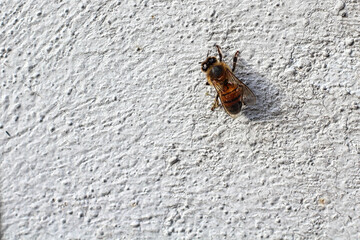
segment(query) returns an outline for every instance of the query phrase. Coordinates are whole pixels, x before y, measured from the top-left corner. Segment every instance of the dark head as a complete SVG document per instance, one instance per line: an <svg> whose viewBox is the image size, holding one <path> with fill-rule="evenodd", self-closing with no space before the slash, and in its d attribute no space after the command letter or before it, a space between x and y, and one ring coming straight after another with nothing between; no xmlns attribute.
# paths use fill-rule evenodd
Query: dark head
<svg viewBox="0 0 360 240"><path fill-rule="evenodd" d="M202 61L201 68L203 72L206 72L214 63L218 62L217 61L216 57L208 57L203 63Z"/></svg>

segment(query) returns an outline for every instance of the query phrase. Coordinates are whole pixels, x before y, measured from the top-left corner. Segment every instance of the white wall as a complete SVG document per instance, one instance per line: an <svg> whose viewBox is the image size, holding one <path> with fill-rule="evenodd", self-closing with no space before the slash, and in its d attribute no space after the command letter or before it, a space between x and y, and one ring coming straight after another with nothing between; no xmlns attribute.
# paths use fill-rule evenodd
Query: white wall
<svg viewBox="0 0 360 240"><path fill-rule="evenodd" d="M358 239L360 226L360 130L359 126L360 100L359 24L360 6L358 1L349 1L345 4L334 1L263 1L259 0L233 1L113 1L22 1L8 1L0 3L0 114L1 223L3 239L157 239L161 238L184 239ZM237 119L230 118L221 108L210 112L216 90L205 84L205 76L200 70L199 62L205 60L207 53L215 54L214 43L221 45L228 64L237 49L242 52L236 73L258 96L258 105L244 109Z"/></svg>

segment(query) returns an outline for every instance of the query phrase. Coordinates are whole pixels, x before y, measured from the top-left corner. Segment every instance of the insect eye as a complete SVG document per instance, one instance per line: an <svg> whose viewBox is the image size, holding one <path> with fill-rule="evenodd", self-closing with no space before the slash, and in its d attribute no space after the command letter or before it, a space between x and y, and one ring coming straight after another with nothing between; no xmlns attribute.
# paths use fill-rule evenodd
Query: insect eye
<svg viewBox="0 0 360 240"><path fill-rule="evenodd" d="M207 64L203 64L202 66L202 70L205 71L207 70Z"/></svg>
<svg viewBox="0 0 360 240"><path fill-rule="evenodd" d="M208 62L211 64L215 62L216 61L215 58L210 58Z"/></svg>

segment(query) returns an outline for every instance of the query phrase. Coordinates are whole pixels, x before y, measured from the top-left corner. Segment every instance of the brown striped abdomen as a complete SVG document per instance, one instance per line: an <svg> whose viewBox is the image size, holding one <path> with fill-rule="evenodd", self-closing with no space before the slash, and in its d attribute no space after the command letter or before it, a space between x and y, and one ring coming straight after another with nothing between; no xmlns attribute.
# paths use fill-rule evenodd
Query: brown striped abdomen
<svg viewBox="0 0 360 240"><path fill-rule="evenodd" d="M221 93L220 91L220 98L224 108L231 114L236 114L240 112L242 105L241 99L242 93L242 89L239 85L231 84L228 83L223 86Z"/></svg>

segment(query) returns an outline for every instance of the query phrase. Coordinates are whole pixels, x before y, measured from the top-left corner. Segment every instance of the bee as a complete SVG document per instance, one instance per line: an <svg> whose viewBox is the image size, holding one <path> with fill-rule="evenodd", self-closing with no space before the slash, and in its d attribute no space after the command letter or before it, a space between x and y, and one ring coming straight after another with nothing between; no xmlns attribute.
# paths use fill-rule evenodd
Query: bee
<svg viewBox="0 0 360 240"><path fill-rule="evenodd" d="M243 105L254 105L256 102L256 97L254 93L241 81L236 77L233 73L235 69L238 56L240 54L238 50L233 57L233 66L231 71L230 67L226 63L222 61L222 53L220 48L218 45L214 45L217 49L219 56L219 60L215 57L208 57L205 61L201 63L201 70L206 73L207 81L207 85L212 85L216 89L217 93L211 110L214 111L215 108L219 107L219 99L220 97L221 103L225 110L231 117L235 118L239 113Z"/></svg>

